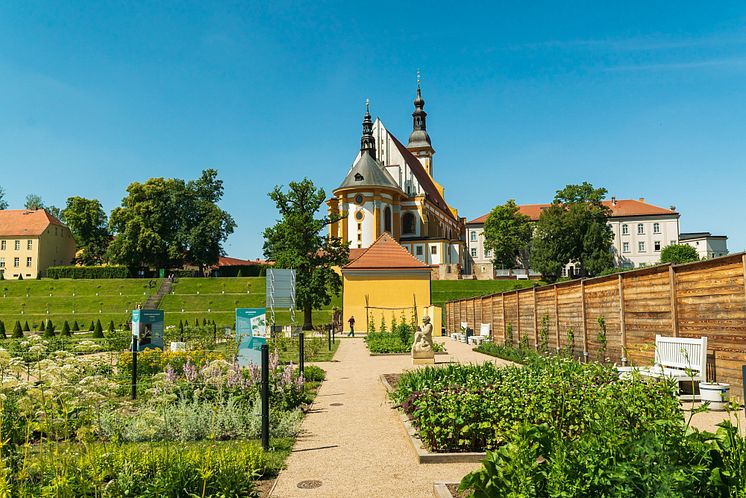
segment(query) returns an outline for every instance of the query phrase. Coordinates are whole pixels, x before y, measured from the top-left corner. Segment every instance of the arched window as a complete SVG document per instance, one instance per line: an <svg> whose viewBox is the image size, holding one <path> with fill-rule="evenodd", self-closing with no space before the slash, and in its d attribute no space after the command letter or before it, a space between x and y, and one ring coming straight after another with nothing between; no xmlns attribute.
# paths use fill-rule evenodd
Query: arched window
<svg viewBox="0 0 746 498"><path fill-rule="evenodd" d="M410 213L405 213L402 218L402 234L415 234L415 219L414 214Z"/></svg>
<svg viewBox="0 0 746 498"><path fill-rule="evenodd" d="M392 231L392 227L391 208L387 206L384 210L384 231L391 233Z"/></svg>

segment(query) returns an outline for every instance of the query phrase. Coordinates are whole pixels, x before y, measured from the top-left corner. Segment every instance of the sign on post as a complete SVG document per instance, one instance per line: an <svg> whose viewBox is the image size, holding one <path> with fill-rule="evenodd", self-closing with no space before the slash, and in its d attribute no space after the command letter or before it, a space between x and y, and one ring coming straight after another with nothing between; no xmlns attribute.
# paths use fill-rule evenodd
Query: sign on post
<svg viewBox="0 0 746 498"><path fill-rule="evenodd" d="M164 310L147 310L137 309L132 311L132 333L138 344L137 350L142 351L149 348L164 348Z"/></svg>
<svg viewBox="0 0 746 498"><path fill-rule="evenodd" d="M250 364L261 365L261 346L266 343L266 310L263 308L236 308L236 338L238 345L238 349L237 360L240 366L244 367Z"/></svg>

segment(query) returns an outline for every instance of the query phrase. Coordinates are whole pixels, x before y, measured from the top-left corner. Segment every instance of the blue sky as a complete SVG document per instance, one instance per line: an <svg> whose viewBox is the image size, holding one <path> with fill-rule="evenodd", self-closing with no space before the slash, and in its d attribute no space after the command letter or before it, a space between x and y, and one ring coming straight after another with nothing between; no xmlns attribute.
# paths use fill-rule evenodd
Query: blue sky
<svg viewBox="0 0 746 498"><path fill-rule="evenodd" d="M0 182L12 207L20 208L27 193L39 193L47 204L62 206L69 195L100 198L108 212L120 203L128 183L156 176L195 178L203 168L217 168L226 186L222 206L233 214L239 226L225 247L232 257L261 257L262 230L273 223L277 214L266 194L274 186L307 176L330 192L343 178L358 149L365 98L371 98L371 110L403 141L409 135L417 69L421 67L429 130L436 151L435 178L446 187L446 199L470 220L512 197L520 203L548 202L564 184L589 181L619 198L642 198L661 206L678 206L682 231L706 231L728 235L731 252L746 250L746 225L743 221L746 174L746 7L743 2L530 2L471 3L435 2L279 2L26 2L0 3Z"/></svg>

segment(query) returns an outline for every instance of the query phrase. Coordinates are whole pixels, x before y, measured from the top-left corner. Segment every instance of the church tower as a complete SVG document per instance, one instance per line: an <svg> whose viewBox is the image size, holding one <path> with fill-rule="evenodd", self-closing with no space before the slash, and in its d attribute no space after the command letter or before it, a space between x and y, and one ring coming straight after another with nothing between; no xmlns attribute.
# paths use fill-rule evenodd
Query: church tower
<svg viewBox="0 0 746 498"><path fill-rule="evenodd" d="M418 69L417 78L417 90L416 97L414 101L415 110L412 114L413 118L413 130L409 137L407 148L421 163L432 179L433 173L432 157L435 152L431 144L430 138L426 130L426 118L427 114L424 110L425 102L421 95L420 80L420 74Z"/></svg>

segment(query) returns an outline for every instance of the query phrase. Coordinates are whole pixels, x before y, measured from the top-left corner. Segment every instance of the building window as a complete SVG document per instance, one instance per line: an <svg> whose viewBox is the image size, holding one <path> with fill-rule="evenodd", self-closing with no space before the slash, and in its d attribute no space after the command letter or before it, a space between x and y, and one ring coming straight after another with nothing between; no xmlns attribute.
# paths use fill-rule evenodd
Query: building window
<svg viewBox="0 0 746 498"><path fill-rule="evenodd" d="M423 254L423 247L421 246L416 246L416 255L418 256L422 256Z"/></svg>
<svg viewBox="0 0 746 498"><path fill-rule="evenodd" d="M5 259L4 257L0 257L0 268L5 268Z"/></svg>
<svg viewBox="0 0 746 498"><path fill-rule="evenodd" d="M402 218L402 234L415 234L415 219L414 214L410 213L405 213Z"/></svg>
<svg viewBox="0 0 746 498"><path fill-rule="evenodd" d="M657 222L656 221L653 225L653 233L656 234L660 234L660 224Z"/></svg>
<svg viewBox="0 0 746 498"><path fill-rule="evenodd" d="M477 257L477 249L475 248L471 248L471 256L473 257Z"/></svg>
<svg viewBox="0 0 746 498"><path fill-rule="evenodd" d="M355 213L355 219L359 221L362 221L364 217L364 215L363 211L360 210Z"/></svg>
<svg viewBox="0 0 746 498"><path fill-rule="evenodd" d="M14 247L14 248L16 251L20 250L20 240L15 240Z"/></svg>
<svg viewBox="0 0 746 498"><path fill-rule="evenodd" d="M17 257L15 257L14 260L14 267L16 268L20 266L19 258Z"/></svg>
<svg viewBox="0 0 746 498"><path fill-rule="evenodd" d="M433 245L432 247L431 245L431 254L433 255L437 254L437 246Z"/></svg>
<svg viewBox="0 0 746 498"><path fill-rule="evenodd" d="M642 223L638 223L640 224L637 224L637 234L639 235L643 235L644 233L644 226Z"/></svg>
<svg viewBox="0 0 746 498"><path fill-rule="evenodd" d="M629 253L629 244L628 242L624 242L622 245L622 251L625 253Z"/></svg>
<svg viewBox="0 0 746 498"><path fill-rule="evenodd" d="M357 240L360 242L362 239L362 235L363 234L359 233L357 235Z"/></svg>
<svg viewBox="0 0 746 498"><path fill-rule="evenodd" d="M644 241L640 241L639 243L638 241L638 252L645 252L645 243Z"/></svg>
<svg viewBox="0 0 746 498"><path fill-rule="evenodd" d="M360 231L362 230L362 223L358 223L357 226L357 230Z"/></svg>
<svg viewBox="0 0 746 498"><path fill-rule="evenodd" d="M627 224L622 224L622 234L624 235L628 235L629 233L629 228Z"/></svg>
<svg viewBox="0 0 746 498"><path fill-rule="evenodd" d="M655 241L654 244L654 250L657 252L661 250L661 242L659 241Z"/></svg>
<svg viewBox="0 0 746 498"><path fill-rule="evenodd" d="M0 241L0 250L6 250L6 242L7 241L4 240Z"/></svg>
<svg viewBox="0 0 746 498"><path fill-rule="evenodd" d="M31 267L32 265L32 259L31 257L27 257L26 262L26 267Z"/></svg>
<svg viewBox="0 0 746 498"><path fill-rule="evenodd" d="M362 195L359 194L355 196L354 201L357 204L362 204L364 199Z"/></svg>
<svg viewBox="0 0 746 498"><path fill-rule="evenodd" d="M567 269L568 268L564 267L562 269L561 275L562 273L562 277L567 277Z"/></svg>
<svg viewBox="0 0 746 498"><path fill-rule="evenodd" d="M472 242L476 242L477 240L477 232L475 231L471 231L470 235L470 239Z"/></svg>
<svg viewBox="0 0 746 498"><path fill-rule="evenodd" d="M391 233L392 231L392 215L391 208L387 206L384 210L384 231Z"/></svg>
<svg viewBox="0 0 746 498"><path fill-rule="evenodd" d="M484 254L485 258L487 258L491 257L491 250L489 249L485 249Z"/></svg>
<svg viewBox="0 0 746 498"><path fill-rule="evenodd" d="M27 240L27 250L32 250L33 246L33 241L31 240Z"/></svg>

